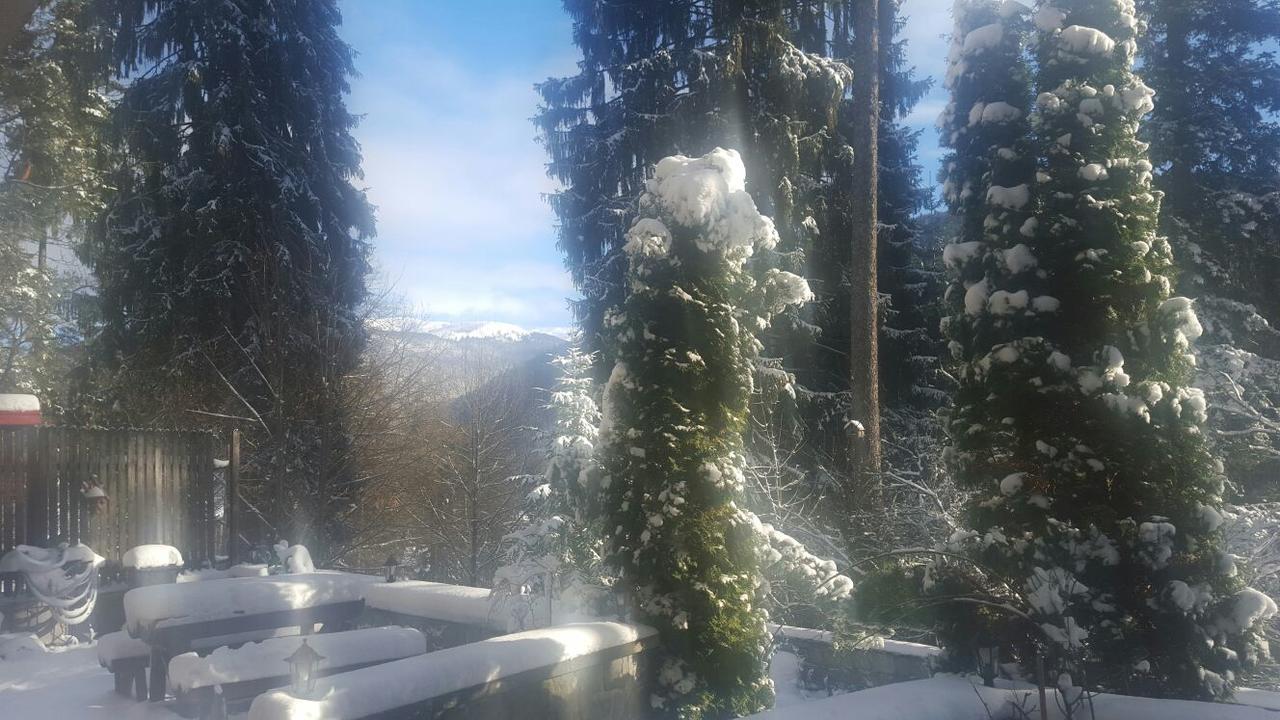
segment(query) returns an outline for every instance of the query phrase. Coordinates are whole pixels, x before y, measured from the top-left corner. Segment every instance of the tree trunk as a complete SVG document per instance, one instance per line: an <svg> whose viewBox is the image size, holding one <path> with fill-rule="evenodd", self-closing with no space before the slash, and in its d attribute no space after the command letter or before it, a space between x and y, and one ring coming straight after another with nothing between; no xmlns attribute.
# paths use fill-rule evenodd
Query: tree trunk
<svg viewBox="0 0 1280 720"><path fill-rule="evenodd" d="M849 274L850 294L850 386L852 419L862 424L861 432L855 431L851 443L850 509L867 510L876 501L881 463L877 306L878 302L877 263L877 243L879 83L880 54L878 10L879 0L856 0L854 7L854 30L853 139L854 153L852 212L853 233Z"/></svg>

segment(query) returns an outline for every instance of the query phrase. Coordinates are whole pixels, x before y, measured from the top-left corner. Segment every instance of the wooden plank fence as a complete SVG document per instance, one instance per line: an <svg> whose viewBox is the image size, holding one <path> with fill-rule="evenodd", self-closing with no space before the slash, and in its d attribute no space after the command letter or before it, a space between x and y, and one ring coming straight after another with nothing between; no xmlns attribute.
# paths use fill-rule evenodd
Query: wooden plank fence
<svg viewBox="0 0 1280 720"><path fill-rule="evenodd" d="M176 546L190 563L213 559L219 519L215 497L220 475L214 472L215 437L210 433L193 431L83 429L45 426L0 428L0 555L19 544L47 546L59 541L84 542L108 560L119 561L130 547L155 542ZM95 480L109 497L106 507L96 511L84 497L84 489ZM0 580L0 591L10 593L19 589L16 580Z"/></svg>

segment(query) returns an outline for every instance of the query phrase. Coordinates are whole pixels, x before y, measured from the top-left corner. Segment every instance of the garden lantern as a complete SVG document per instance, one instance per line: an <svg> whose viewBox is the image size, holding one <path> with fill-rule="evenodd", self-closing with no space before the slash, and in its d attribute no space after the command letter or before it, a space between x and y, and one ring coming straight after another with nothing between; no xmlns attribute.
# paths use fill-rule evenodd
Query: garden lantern
<svg viewBox="0 0 1280 720"><path fill-rule="evenodd" d="M395 582L397 574L399 562L397 557L394 553L388 556L385 565L385 578L387 583Z"/></svg>
<svg viewBox="0 0 1280 720"><path fill-rule="evenodd" d="M320 661L325 658L308 645L307 640L303 639L302 643L296 651L285 660L290 664L292 688L295 692L309 691L315 688L315 671Z"/></svg>
<svg viewBox="0 0 1280 720"><path fill-rule="evenodd" d="M85 484L83 490L83 497L92 514L96 515L100 514L106 510L109 504L109 497L103 488L98 483L97 475L93 475L89 483Z"/></svg>

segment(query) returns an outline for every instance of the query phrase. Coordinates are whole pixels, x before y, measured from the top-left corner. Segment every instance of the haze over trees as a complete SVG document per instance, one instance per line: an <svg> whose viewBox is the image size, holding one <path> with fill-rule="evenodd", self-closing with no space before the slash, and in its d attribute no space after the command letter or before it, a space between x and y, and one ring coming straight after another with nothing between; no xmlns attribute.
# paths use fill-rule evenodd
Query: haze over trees
<svg viewBox="0 0 1280 720"><path fill-rule="evenodd" d="M653 711L682 719L747 716L773 704L771 621L832 631L837 652L893 633L944 647L943 669L1058 686L1068 708L1099 692L1223 702L1243 683L1275 681L1266 638L1275 638L1280 566L1280 86L1280 4L1273 0L957 0L945 75L929 79L912 67L898 0L564 0L579 71L540 83L532 130L546 150L555 241L575 289L572 341L488 322L463 327L417 316L371 278L376 210L366 197L349 98L358 50L342 40L339 0L46 0L0 57L0 391L37 394L51 419L70 424L242 430L244 545L305 542L319 565L367 571L391 560L419 579L494 588L492 607L520 630L583 616L637 621L658 629ZM934 82L950 96L938 128L946 154L936 188L920 167L924 137L907 123ZM83 264L68 270L50 260L60 250Z"/></svg>

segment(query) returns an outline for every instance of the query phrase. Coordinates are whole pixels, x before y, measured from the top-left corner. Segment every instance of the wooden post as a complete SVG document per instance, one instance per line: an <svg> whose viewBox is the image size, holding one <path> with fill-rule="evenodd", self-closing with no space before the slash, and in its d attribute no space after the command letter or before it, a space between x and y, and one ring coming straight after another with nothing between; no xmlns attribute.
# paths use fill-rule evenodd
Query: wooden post
<svg viewBox="0 0 1280 720"><path fill-rule="evenodd" d="M238 427L233 427L231 431L229 455L226 477L227 481L226 492L226 503L228 546L228 555L232 565L239 563L238 540L238 500L240 472L240 431Z"/></svg>

